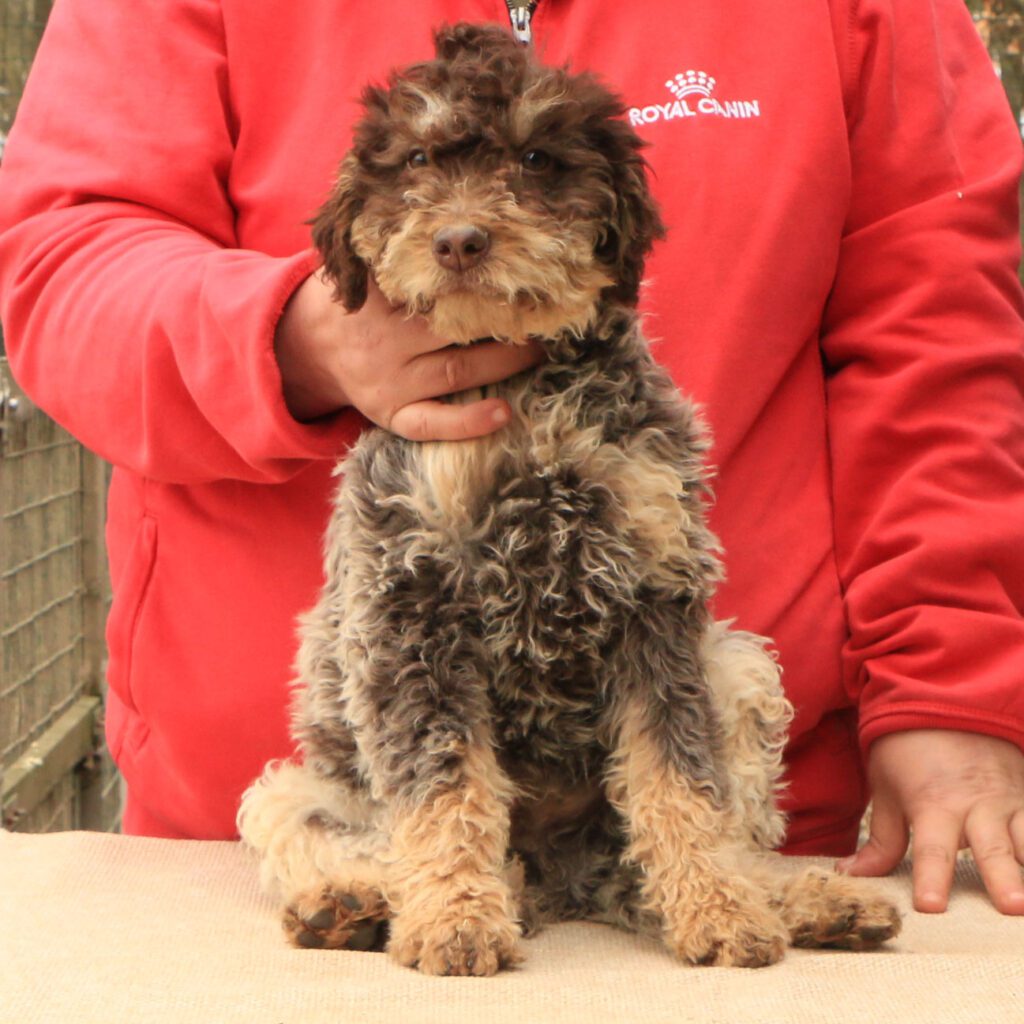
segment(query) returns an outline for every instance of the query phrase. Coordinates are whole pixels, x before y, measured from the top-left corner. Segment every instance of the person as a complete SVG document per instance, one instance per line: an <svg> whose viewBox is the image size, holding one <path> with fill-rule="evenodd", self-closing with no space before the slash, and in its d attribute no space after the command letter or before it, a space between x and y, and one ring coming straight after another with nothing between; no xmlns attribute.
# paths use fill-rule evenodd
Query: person
<svg viewBox="0 0 1024 1024"><path fill-rule="evenodd" d="M669 234L650 259L643 305L656 356L707 411L717 475L712 524L725 546L729 578L716 597L716 615L775 638L796 712L788 752L788 853L852 855L870 787L874 800L870 840L845 868L864 875L892 869L914 835L914 906L933 912L946 907L957 848L971 846L994 904L1003 913L1024 914L1024 542L1024 366L1015 205L1021 145L993 71L961 0L841 0L788 7L647 2L643 12L594 0L541 0L533 16L534 44L544 59L595 70L622 96L646 150ZM288 756L288 686L297 614L314 603L334 463L370 421L414 439L459 439L501 428L501 402L446 406L440 396L517 372L539 356L488 344L455 350L372 295L360 313L346 314L319 276L306 222L323 200L350 137L363 84L430 53L431 28L445 21L507 19L502 0L294 4L279 0L66 0L54 8L0 172L0 288L12 370L45 410L114 464L107 530L114 599L109 624L108 742L128 784L124 830L168 837L232 838L238 797L268 758Z"/></svg>

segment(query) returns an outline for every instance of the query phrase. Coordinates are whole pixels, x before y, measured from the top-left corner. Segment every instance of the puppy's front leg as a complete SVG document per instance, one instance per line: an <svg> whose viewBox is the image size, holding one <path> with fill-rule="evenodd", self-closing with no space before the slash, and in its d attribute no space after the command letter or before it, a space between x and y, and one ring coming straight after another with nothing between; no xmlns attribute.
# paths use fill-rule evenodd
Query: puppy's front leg
<svg viewBox="0 0 1024 1024"><path fill-rule="evenodd" d="M675 954L691 963L755 967L773 963L782 958L789 934L763 889L744 878L732 861L736 824L730 820L726 768L722 765L718 722L708 695L693 629L681 629L668 613L659 624L657 610L651 607L629 625L621 654L613 662L618 677L611 683L617 693L611 726L615 738L608 780L608 797L627 822L629 842L625 856L643 869L642 896L647 908L662 916L664 941Z"/></svg>
<svg viewBox="0 0 1024 1024"><path fill-rule="evenodd" d="M392 923L389 953L401 963L429 974L458 975L489 975L522 959L516 946L520 932L512 893L502 874L507 857L511 787L499 768L488 741L471 741L467 748L454 755L460 758L456 776L450 783L433 787L418 800L406 795L394 804L393 841L397 911Z"/></svg>
<svg viewBox="0 0 1024 1024"><path fill-rule="evenodd" d="M382 599L387 604L364 606L363 641L350 657L349 708L374 794L387 808L390 848L389 896L393 913L388 953L397 961L428 974L488 975L518 960L514 899L503 874L507 856L513 787L497 763L491 739L485 658L457 595L433 581L422 564L416 573L396 579Z"/></svg>

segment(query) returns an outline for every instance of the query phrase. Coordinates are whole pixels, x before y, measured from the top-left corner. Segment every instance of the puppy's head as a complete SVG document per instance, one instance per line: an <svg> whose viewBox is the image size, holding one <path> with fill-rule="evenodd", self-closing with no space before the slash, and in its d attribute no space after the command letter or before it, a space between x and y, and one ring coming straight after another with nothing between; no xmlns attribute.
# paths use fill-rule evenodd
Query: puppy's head
<svg viewBox="0 0 1024 1024"><path fill-rule="evenodd" d="M365 115L356 128L354 148L343 162L333 194L314 221L314 238L339 299L352 311L364 303L370 274L390 302L426 316L436 335L459 343L490 335L511 342L585 328L602 300L635 305L645 256L664 229L648 192L640 140L622 118L624 106L593 77L542 66L501 28L462 24L441 29L435 37L436 59L393 73L386 88L370 87L364 94Z"/></svg>

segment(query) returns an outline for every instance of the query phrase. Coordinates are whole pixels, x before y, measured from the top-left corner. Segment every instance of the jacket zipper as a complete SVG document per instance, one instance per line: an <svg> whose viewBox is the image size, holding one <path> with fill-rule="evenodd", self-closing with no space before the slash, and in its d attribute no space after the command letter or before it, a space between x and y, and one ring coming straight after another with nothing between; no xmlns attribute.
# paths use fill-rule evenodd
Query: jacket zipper
<svg viewBox="0 0 1024 1024"><path fill-rule="evenodd" d="M532 41L532 18L539 0L505 0L513 33L517 40L524 45L530 45Z"/></svg>

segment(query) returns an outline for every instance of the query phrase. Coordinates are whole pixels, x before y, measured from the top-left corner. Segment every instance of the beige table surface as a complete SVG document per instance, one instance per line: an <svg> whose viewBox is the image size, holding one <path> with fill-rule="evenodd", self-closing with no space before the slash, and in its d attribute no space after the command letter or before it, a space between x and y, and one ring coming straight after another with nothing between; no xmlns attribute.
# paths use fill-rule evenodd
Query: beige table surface
<svg viewBox="0 0 1024 1024"><path fill-rule="evenodd" d="M599 1022L751 1024L883 1024L887 1022L1024 1024L1024 919L1003 918L989 906L970 865L961 866L955 898L945 916L923 916L910 911L907 872L879 882L906 911L903 933L890 949L867 954L792 950L781 964L762 970L691 968L675 963L656 943L592 924L562 924L525 943L526 966L490 979L427 978L392 964L383 954L297 950L286 947L271 907L258 891L253 863L237 844L167 841L73 832L37 836L0 833L0 1021L7 1024L101 1022L105 1024L236 1024L313 1024L509 1022Z"/></svg>

